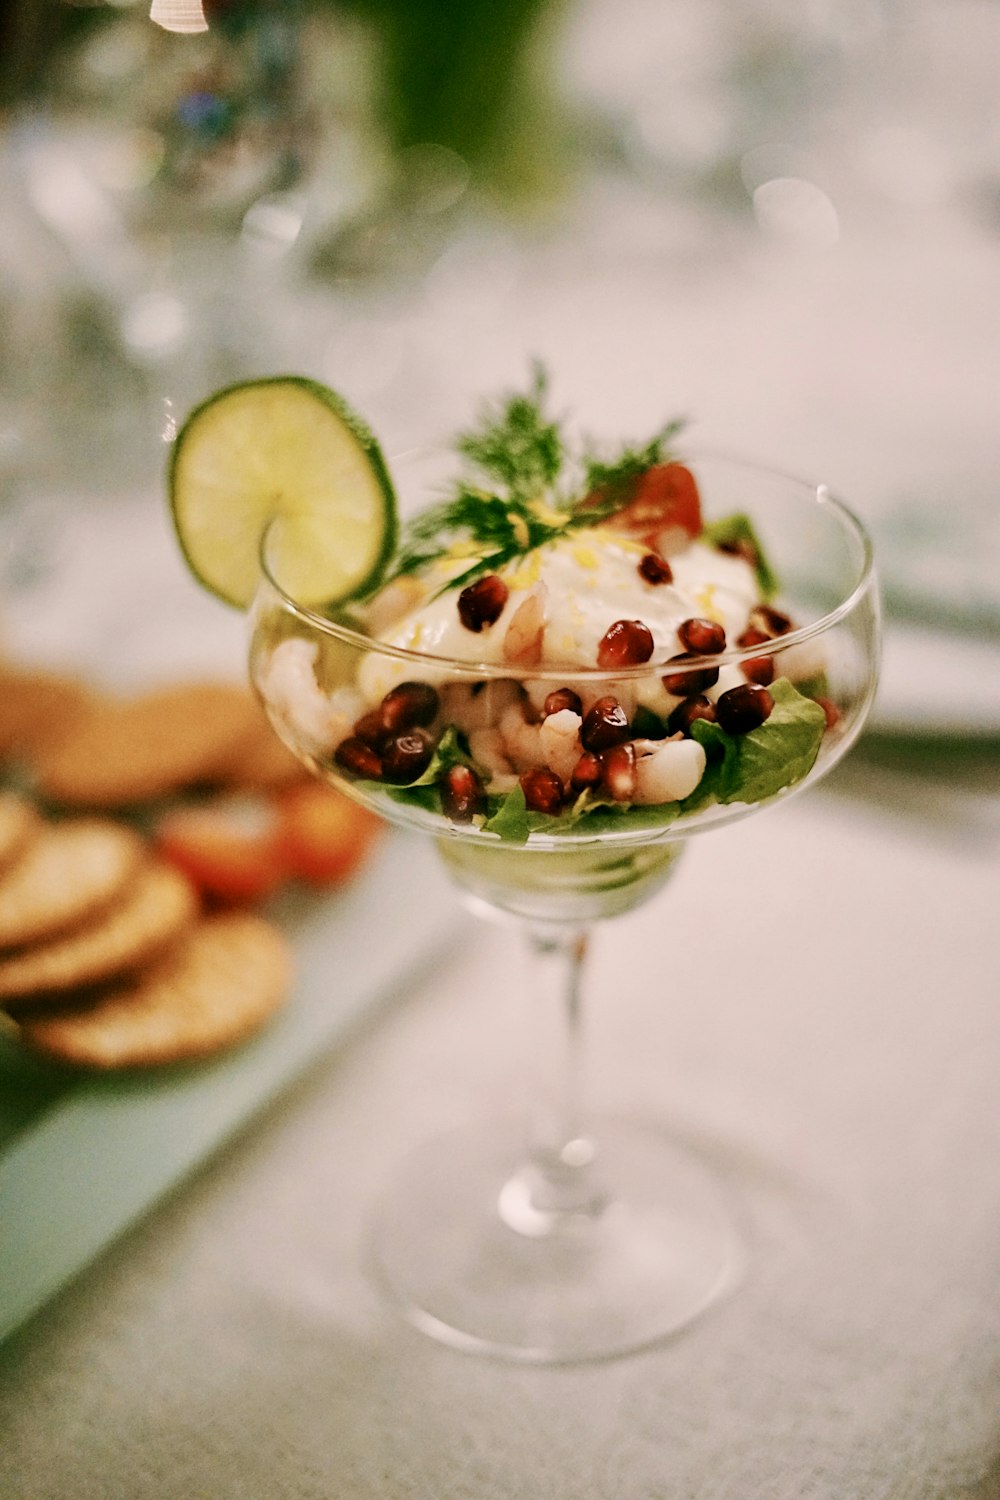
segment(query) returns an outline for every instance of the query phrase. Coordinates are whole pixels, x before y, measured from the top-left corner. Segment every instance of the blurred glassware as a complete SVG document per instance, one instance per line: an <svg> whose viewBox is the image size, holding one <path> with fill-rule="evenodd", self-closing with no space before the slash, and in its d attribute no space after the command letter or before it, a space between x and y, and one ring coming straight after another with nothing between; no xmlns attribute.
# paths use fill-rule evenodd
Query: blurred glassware
<svg viewBox="0 0 1000 1500"><path fill-rule="evenodd" d="M183 34L193 34L202 32L208 29L208 24L205 18L202 0L152 0L150 8L150 19L167 30Z"/></svg>
<svg viewBox="0 0 1000 1500"><path fill-rule="evenodd" d="M0 391L23 431L24 447L43 462L49 489L120 490L160 472L164 406L179 410L214 386L249 373L255 359L267 362L267 329L281 302L272 294L278 263L296 237L302 209L295 191L305 178L321 135L317 97L308 80L307 6L300 0L215 1L212 30L200 35L171 35L150 22L148 3L136 2L88 7L87 25L65 22L66 5L46 6L61 21L51 32L43 80L37 77L20 11L6 22L25 38L17 77L23 87L6 115L0 146L7 252L0 260L0 298L14 309ZM9 98L16 86L10 63L3 80Z"/></svg>
<svg viewBox="0 0 1000 1500"><path fill-rule="evenodd" d="M4 213L17 221L12 253L0 263L0 299L31 314L13 318L0 392L21 433L21 449L41 461L50 493L150 488L162 465L161 439L180 413L213 389L287 361L301 368L319 364L361 299L411 297L410 323L423 305L423 285L451 246L477 221L498 227L502 193L523 202L541 179L544 82L536 88L547 20L562 9L550 0L506 0L500 5L384 0L203 0L208 31L177 35L152 23L147 0L15 0L0 24L14 45L0 66L0 89L9 106L1 138Z"/></svg>
<svg viewBox="0 0 1000 1500"><path fill-rule="evenodd" d="M89 124L100 139L73 142L94 188L111 195L133 231L174 233L191 223L234 232L256 198L308 181L317 245L314 268L322 275L393 269L401 238L448 232L448 213L470 188L488 201L514 206L555 193L563 182L556 141L569 139L558 127L553 46L566 0L202 0L208 31L178 35L150 22L149 0L12 0L7 61L0 60L0 101L65 128Z"/></svg>

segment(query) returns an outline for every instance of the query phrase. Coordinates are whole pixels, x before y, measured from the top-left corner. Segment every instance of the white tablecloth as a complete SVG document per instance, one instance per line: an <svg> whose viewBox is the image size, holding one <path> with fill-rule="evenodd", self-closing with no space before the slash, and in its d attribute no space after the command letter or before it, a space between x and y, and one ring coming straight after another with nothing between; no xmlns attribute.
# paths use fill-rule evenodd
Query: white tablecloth
<svg viewBox="0 0 1000 1500"><path fill-rule="evenodd" d="M836 774L829 788L692 844L671 887L645 908L608 926L597 942L591 982L590 1087L595 1106L649 1115L710 1154L738 1190L750 1246L749 1275L734 1295L684 1334L652 1352L597 1367L526 1371L442 1349L399 1323L369 1284L363 1261L364 1228L378 1185L415 1138L522 1102L532 1033L511 977L517 958L507 931L476 923L437 974L314 1073L5 1347L0 1362L0 1492L18 1500L177 1500L264 1497L528 1496L722 1500L993 1500L1000 1492L1000 1115L995 1107L1000 1056L1000 964L995 940L997 797L968 802L993 821L966 824L926 789L921 809L883 796L859 802Z"/></svg>

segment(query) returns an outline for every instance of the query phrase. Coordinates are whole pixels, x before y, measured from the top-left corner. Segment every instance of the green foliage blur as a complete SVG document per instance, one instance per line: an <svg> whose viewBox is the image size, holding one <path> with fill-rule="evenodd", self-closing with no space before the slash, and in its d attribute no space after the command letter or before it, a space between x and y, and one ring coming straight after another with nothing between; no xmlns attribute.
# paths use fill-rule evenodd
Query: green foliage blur
<svg viewBox="0 0 1000 1500"><path fill-rule="evenodd" d="M553 0L326 0L330 4L344 3L370 24L381 63L383 123L396 149L430 141L458 152L478 176L512 189L535 176L542 156L530 145L546 127L544 88L545 24Z"/></svg>
<svg viewBox="0 0 1000 1500"><path fill-rule="evenodd" d="M373 109L391 149L402 151L411 145L433 143L453 150L465 160L475 181L487 188L529 194L545 173L545 136L551 125L548 57L552 18L563 9L564 0L205 0L204 10L211 29L237 40L262 19L279 12L286 24L291 14L336 13L364 27L370 36L375 71ZM121 17L121 7L102 0L4 0L0 7L0 112L20 107L45 94L55 65L90 34ZM146 0L136 0L136 9L146 9Z"/></svg>

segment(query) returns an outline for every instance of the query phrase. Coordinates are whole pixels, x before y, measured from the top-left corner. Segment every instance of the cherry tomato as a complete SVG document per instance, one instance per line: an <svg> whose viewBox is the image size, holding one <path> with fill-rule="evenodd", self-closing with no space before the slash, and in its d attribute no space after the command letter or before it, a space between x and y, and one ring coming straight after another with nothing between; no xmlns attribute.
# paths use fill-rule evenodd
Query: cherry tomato
<svg viewBox="0 0 1000 1500"><path fill-rule="evenodd" d="M685 465L674 462L652 466L639 477L632 500L614 517L615 525L637 534L653 548L662 533L677 529L693 539L701 533L702 523L699 491L693 474Z"/></svg>
<svg viewBox="0 0 1000 1500"><path fill-rule="evenodd" d="M324 782L307 782L290 789L279 797L278 804L285 860L292 874L315 885L336 885L348 879L366 860L385 826L380 818Z"/></svg>
<svg viewBox="0 0 1000 1500"><path fill-rule="evenodd" d="M289 875L283 826L272 800L261 796L234 795L216 797L212 802L175 808L162 816L154 831L154 842L163 856L187 875L205 896L224 903L251 903L262 899L278 888Z"/></svg>

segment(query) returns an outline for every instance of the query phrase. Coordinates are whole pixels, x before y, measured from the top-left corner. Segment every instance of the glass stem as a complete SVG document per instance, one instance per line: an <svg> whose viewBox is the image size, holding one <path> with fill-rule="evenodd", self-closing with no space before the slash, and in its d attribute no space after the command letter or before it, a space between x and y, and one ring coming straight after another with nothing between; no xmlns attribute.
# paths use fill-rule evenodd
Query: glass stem
<svg viewBox="0 0 1000 1500"><path fill-rule="evenodd" d="M588 929L580 924L523 923L535 1024L545 1035L544 1056L548 1073L548 1084L535 1110L527 1160L504 1185L499 1202L501 1217L516 1233L541 1238L576 1228L600 1215L608 1200L597 1179L596 1148L585 1128L582 1101L583 1047L582 985L588 941Z"/></svg>

